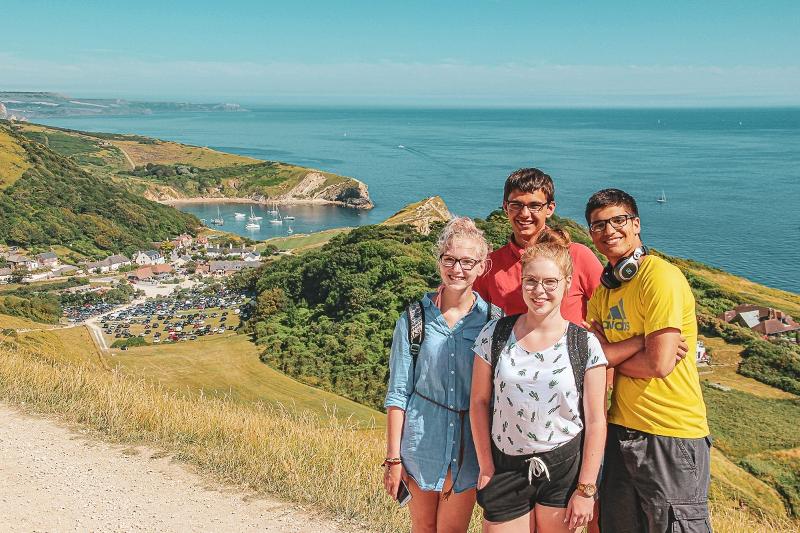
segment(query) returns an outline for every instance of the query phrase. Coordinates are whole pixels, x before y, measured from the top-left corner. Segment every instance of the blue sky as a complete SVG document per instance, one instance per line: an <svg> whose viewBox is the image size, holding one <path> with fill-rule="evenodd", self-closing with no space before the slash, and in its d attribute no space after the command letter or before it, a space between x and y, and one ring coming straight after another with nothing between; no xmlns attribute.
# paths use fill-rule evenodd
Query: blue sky
<svg viewBox="0 0 800 533"><path fill-rule="evenodd" d="M387 2L337 1L258 2L150 1L127 2L3 0L0 40L0 90L54 90L77 96L112 96L206 101L233 100L247 102L569 106L650 105L800 105L800 2L644 1L426 1Z"/></svg>

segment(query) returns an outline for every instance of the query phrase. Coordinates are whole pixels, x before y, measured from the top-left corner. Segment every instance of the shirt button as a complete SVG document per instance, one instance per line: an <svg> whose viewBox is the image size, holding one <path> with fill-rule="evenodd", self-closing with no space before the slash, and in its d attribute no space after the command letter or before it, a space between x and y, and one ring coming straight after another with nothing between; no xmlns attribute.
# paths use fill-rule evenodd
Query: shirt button
<svg viewBox="0 0 800 533"><path fill-rule="evenodd" d="M449 408L452 409L455 407L452 405L450 405ZM451 423L450 425L452 426L453 424Z"/></svg>
<svg viewBox="0 0 800 533"><path fill-rule="evenodd" d="M451 370L450 373L453 374L455 373L454 370Z"/></svg>
<svg viewBox="0 0 800 533"><path fill-rule="evenodd" d="M453 459L452 462L455 463L458 461L455 459Z"/></svg>
<svg viewBox="0 0 800 533"><path fill-rule="evenodd" d="M454 357L454 354L452 353L449 355L452 357Z"/></svg>
<svg viewBox="0 0 800 533"><path fill-rule="evenodd" d="M452 392L455 390L452 388L450 388L450 391Z"/></svg>
<svg viewBox="0 0 800 533"><path fill-rule="evenodd" d="M452 422L449 424L451 428L452 427L453 427L454 424Z"/></svg>

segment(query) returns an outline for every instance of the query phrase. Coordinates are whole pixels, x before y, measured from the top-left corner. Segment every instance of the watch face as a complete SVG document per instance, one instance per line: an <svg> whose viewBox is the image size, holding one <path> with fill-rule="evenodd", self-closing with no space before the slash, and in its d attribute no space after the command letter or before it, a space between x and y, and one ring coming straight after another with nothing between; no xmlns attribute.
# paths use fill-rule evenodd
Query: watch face
<svg viewBox="0 0 800 533"><path fill-rule="evenodd" d="M579 491L583 492L586 496L591 497L595 495L597 491L597 487L592 484L579 484L578 489Z"/></svg>

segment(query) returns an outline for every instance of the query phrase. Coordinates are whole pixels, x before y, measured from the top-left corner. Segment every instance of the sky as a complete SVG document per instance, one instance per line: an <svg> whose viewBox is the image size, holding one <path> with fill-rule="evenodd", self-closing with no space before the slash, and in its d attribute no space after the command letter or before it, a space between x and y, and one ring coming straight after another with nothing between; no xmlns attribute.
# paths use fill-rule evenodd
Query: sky
<svg viewBox="0 0 800 533"><path fill-rule="evenodd" d="M0 90L45 90L86 97L94 96L205 102L481 106L800 106L800 1L635 1L448 1L268 1L140 0L136 2L61 0L1 0L0 5Z"/></svg>

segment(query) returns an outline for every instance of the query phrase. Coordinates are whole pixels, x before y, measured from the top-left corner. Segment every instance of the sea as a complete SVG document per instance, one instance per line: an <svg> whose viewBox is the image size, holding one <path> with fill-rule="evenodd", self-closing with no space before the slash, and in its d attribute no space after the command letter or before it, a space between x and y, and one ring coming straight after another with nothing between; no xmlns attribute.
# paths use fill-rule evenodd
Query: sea
<svg viewBox="0 0 800 533"><path fill-rule="evenodd" d="M227 223L221 228L257 239L338 227L378 223L411 202L439 194L454 213L482 218L501 205L504 179L516 168L536 166L550 174L556 183L556 213L583 222L584 203L593 192L606 187L622 188L638 200L644 242L668 254L697 260L769 286L800 293L800 108L724 109L463 109L249 106L243 112L183 112L130 116L103 116L39 119L45 124L90 131L140 134L270 160L277 160L354 177L366 183L376 207L368 212L329 206L288 206L282 214L296 217L280 225L268 223L272 217L262 206L253 206L264 217L259 232L249 232L233 212L249 212L249 204L186 204L178 207L210 221L219 211ZM663 193L667 202L656 201Z"/></svg>

